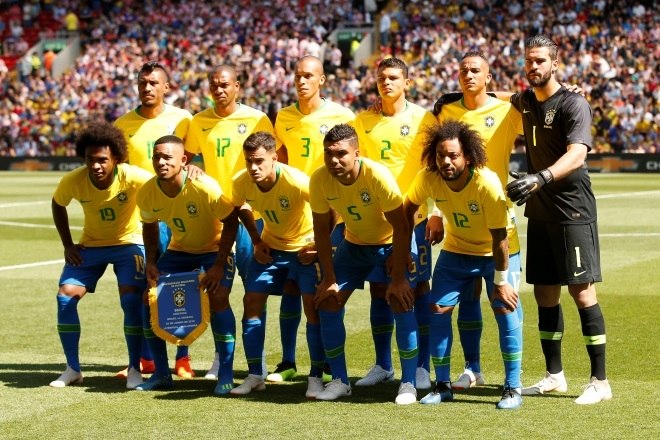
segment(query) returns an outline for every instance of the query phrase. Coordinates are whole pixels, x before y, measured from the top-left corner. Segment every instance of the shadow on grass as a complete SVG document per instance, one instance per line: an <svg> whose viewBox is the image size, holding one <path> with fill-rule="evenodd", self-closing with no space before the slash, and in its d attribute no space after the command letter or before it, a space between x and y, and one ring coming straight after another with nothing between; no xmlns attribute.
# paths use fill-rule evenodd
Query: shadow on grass
<svg viewBox="0 0 660 440"><path fill-rule="evenodd" d="M313 402L305 397L307 385L307 376L299 375L289 382L275 384L267 382L265 391L255 391L245 396L214 396L213 391L218 381L203 378L204 372L196 371L197 378L188 380L175 378L174 386L172 390L139 393L150 394L157 400L178 401L193 400L203 398L215 397L219 400L237 400L289 405ZM50 364L0 364L0 382L11 388L24 389L46 387L61 374L63 365L59 363ZM85 392L109 394L130 392L125 387L125 380L114 377L121 368L115 365L97 364L82 364L82 371L85 376L83 384L74 386L83 388ZM396 381L371 387L352 387L352 397L339 399L330 403L341 404L367 404L393 402L398 390L399 382ZM501 394L501 385L486 385L455 394L453 404L494 405ZM547 394L543 396L526 396L524 400L538 398L573 399L577 396L569 394ZM247 375L247 371L235 371L235 385L239 385ZM418 390L418 400L425 396L431 390ZM354 383L360 377L352 377L350 382Z"/></svg>

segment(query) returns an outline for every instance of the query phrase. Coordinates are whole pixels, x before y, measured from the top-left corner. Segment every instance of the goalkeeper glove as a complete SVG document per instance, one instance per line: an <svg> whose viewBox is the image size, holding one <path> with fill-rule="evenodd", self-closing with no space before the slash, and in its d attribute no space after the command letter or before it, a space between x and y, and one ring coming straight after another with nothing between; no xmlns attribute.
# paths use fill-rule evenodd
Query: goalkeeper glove
<svg viewBox="0 0 660 440"><path fill-rule="evenodd" d="M510 174L515 180L509 183L506 187L508 197L519 206L523 205L526 201L544 185L552 181L553 177L552 173L547 168L535 174L519 173L511 170Z"/></svg>

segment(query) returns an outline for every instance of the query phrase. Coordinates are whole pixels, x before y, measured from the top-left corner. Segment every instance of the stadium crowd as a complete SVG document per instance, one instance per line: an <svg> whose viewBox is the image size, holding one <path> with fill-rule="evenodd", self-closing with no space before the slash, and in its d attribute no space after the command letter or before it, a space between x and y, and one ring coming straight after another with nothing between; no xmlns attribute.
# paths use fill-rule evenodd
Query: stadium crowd
<svg viewBox="0 0 660 440"><path fill-rule="evenodd" d="M366 108L377 98L372 66L342 66L339 51L326 39L340 22L354 24L390 22L389 32L380 32L375 40L383 43L369 62L373 63L390 54L407 61L414 81L409 94L410 100L430 109L442 93L458 90L458 66L462 53L479 49L488 56L493 76L490 89L520 91L527 86L522 70L524 58L523 43L525 36L542 32L554 37L561 47L559 79L582 87L594 111L594 152L657 152L660 122L658 72L660 53L660 15L653 1L563 0L551 4L476 0L459 2L433 1L272 0L263 2L154 1L123 1L57 2L57 13L63 21L73 13L80 18L83 51L73 67L56 81L42 63L34 62L31 74L12 72L0 61L0 156L25 156L74 155L73 141L79 128L88 121L104 119L111 121L137 105L136 74L146 60L155 59L167 65L172 73L172 89L166 101L196 113L213 104L208 93L206 73L214 64L234 63L241 73L241 100L274 118L278 110L296 101L292 68L294 61L306 53L324 58L328 77L322 95L355 110ZM1 23L28 29L35 25L33 9L18 23ZM53 8L53 2L31 2L34 7ZM383 12L372 10L386 4Z"/></svg>

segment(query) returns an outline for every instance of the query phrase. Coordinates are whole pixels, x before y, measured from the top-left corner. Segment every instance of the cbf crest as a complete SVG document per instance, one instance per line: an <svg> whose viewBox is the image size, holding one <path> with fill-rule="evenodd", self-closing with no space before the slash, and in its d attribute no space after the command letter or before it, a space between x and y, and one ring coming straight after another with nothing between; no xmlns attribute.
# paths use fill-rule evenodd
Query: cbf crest
<svg viewBox="0 0 660 440"><path fill-rule="evenodd" d="M480 213L480 207L477 201L471 200L470 200L467 202L468 208L471 214L476 215Z"/></svg>
<svg viewBox="0 0 660 440"><path fill-rule="evenodd" d="M554 118L556 114L556 109L551 109L546 112L544 122L546 126L549 126L553 124Z"/></svg>
<svg viewBox="0 0 660 440"><path fill-rule="evenodd" d="M404 137L409 135L411 131L410 126L406 124L402 124L400 128L400 135Z"/></svg>
<svg viewBox="0 0 660 440"><path fill-rule="evenodd" d="M246 133L247 131L247 125L244 123L239 123L237 127L237 130L240 135L242 135Z"/></svg>
<svg viewBox="0 0 660 440"><path fill-rule="evenodd" d="M290 202L287 196L282 195L280 196L279 197L279 204L281 209L284 210L289 210L290 208Z"/></svg>
<svg viewBox="0 0 660 440"><path fill-rule="evenodd" d="M118 202L121 204L123 204L127 202L128 200L128 195L123 191L122 191L118 193L116 197Z"/></svg>
<svg viewBox="0 0 660 440"><path fill-rule="evenodd" d="M180 308L185 306L186 300L186 295L184 290L178 289L173 292L173 302L176 307Z"/></svg>
<svg viewBox="0 0 660 440"><path fill-rule="evenodd" d="M329 128L326 124L322 124L319 128L319 131L322 136L325 136L329 130Z"/></svg>
<svg viewBox="0 0 660 440"><path fill-rule="evenodd" d="M186 204L186 208L188 213L190 217L196 217L198 214L198 208L194 202L191 201Z"/></svg>
<svg viewBox="0 0 660 440"><path fill-rule="evenodd" d="M487 128L492 128L495 124L495 119L493 115L487 115L484 120L484 123Z"/></svg>
<svg viewBox="0 0 660 440"><path fill-rule="evenodd" d="M373 201L372 197L368 189L367 188L363 188L359 190L360 198L364 206L365 205L370 205Z"/></svg>

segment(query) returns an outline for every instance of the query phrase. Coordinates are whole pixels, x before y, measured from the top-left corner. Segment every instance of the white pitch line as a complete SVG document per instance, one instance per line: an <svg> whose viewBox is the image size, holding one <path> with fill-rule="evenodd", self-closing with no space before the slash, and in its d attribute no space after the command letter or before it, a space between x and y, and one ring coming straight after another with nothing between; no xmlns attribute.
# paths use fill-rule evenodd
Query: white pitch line
<svg viewBox="0 0 660 440"><path fill-rule="evenodd" d="M34 201L30 202L20 202L10 203L0 204L0 208L7 208L23 206L36 205L40 205L44 204L51 203L50 201Z"/></svg>
<svg viewBox="0 0 660 440"><path fill-rule="evenodd" d="M0 271L5 271L10 270L30 268L34 267L50 265L57 264L63 264L65 259L60 259L58 260L43 261L39 262L22 264L17 265L7 266L0 267Z"/></svg>
<svg viewBox="0 0 660 440"><path fill-rule="evenodd" d="M660 194L660 190L654 190L652 191L645 191L625 193L615 193L599 195L596 196L596 199L605 199L621 197L635 196L642 195L646 196L647 195Z"/></svg>
<svg viewBox="0 0 660 440"><path fill-rule="evenodd" d="M9 226L29 228L39 228L56 229L55 225L36 224L16 222L2 221L0 219L0 225ZM82 230L83 228L79 226L70 226L70 230Z"/></svg>

